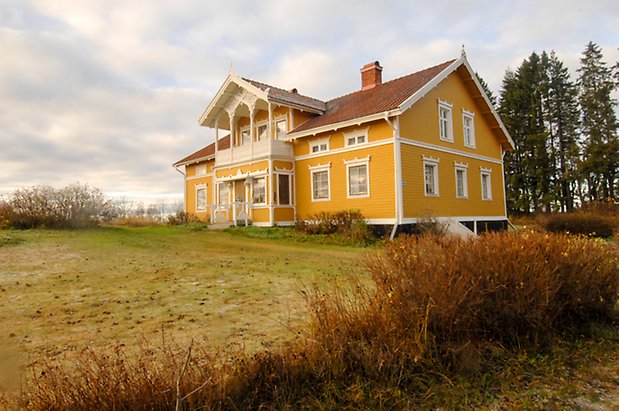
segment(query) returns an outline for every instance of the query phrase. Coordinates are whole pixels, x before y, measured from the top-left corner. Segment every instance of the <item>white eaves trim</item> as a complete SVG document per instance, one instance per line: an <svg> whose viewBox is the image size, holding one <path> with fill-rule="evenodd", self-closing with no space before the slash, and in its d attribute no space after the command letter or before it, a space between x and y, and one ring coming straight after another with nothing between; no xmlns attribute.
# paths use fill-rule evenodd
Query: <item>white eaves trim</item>
<svg viewBox="0 0 619 411"><path fill-rule="evenodd" d="M200 162L205 161L211 160L215 158L215 156L213 155L208 155L210 156L202 157L183 162L176 163L172 166L176 167L180 166L189 165Z"/></svg>
<svg viewBox="0 0 619 411"><path fill-rule="evenodd" d="M228 87L230 83L234 83L241 87L246 89L259 98L268 101L268 89L264 91L239 77L231 69L226 79L212 100L199 119L199 124L203 126L209 126L205 123L207 118L210 113L215 107L220 98L221 98Z"/></svg>
<svg viewBox="0 0 619 411"><path fill-rule="evenodd" d="M291 141L297 138L315 135L324 132L331 131L335 131L341 128L344 128L352 126L358 126L364 123L379 120L385 120L385 118L401 114L399 108L394 110L372 114L367 116L344 121L342 122L334 123L300 132L290 133L282 140L287 141Z"/></svg>

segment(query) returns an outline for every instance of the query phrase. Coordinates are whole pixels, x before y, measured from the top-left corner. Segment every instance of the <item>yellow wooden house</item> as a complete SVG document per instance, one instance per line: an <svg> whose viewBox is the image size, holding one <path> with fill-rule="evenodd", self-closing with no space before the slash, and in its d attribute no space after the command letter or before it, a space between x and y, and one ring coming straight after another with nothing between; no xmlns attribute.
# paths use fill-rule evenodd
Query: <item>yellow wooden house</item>
<svg viewBox="0 0 619 411"><path fill-rule="evenodd" d="M231 71L200 118L199 124L214 129L215 142L173 164L185 177L185 209L206 221L228 224L252 224L256 226L292 225L295 221L308 219L317 212L360 209L369 224L395 227L408 225L430 218L463 225L472 231L505 227L507 223L503 161L504 152L514 149L513 142L466 59L463 52L461 57L387 82L382 82L382 67L376 61L361 68L361 88L349 94L327 101L302 95L296 89L286 90L241 77Z"/></svg>

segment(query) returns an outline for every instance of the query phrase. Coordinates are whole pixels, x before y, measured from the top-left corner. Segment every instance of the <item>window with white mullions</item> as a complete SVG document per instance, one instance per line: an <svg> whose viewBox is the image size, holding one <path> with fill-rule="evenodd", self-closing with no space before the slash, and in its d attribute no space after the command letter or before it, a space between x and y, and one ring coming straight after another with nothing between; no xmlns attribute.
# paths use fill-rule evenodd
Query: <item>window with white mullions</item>
<svg viewBox="0 0 619 411"><path fill-rule="evenodd" d="M254 204L266 204L266 177L259 177L257 178L253 178L252 191L253 193L252 200Z"/></svg>
<svg viewBox="0 0 619 411"><path fill-rule="evenodd" d="M196 208L199 212L200 211L206 210L207 206L207 190L206 186L198 186L200 187L196 187Z"/></svg>
<svg viewBox="0 0 619 411"><path fill-rule="evenodd" d="M321 171L316 171L312 172L312 194L313 200L325 200L329 199L329 174L328 170L323 170Z"/></svg>
<svg viewBox="0 0 619 411"><path fill-rule="evenodd" d="M289 174L277 174L278 188L278 205L291 205L290 198L291 198L290 193L290 185L291 179Z"/></svg>
<svg viewBox="0 0 619 411"><path fill-rule="evenodd" d="M452 105L446 102L439 100L438 108L439 116L439 125L440 139L446 141L453 142L453 136L452 113Z"/></svg>
<svg viewBox="0 0 619 411"><path fill-rule="evenodd" d="M439 196L438 175L438 161L434 159L424 160L424 191L426 196Z"/></svg>
<svg viewBox="0 0 619 411"><path fill-rule="evenodd" d="M468 189L467 172L467 168L463 167L456 166L455 172L456 184L456 198L468 198Z"/></svg>
<svg viewBox="0 0 619 411"><path fill-rule="evenodd" d="M367 164L362 164L364 165L348 166L348 175L349 179L348 184L348 193L350 197L357 196L367 196L369 191L368 190L368 168Z"/></svg>
<svg viewBox="0 0 619 411"><path fill-rule="evenodd" d="M469 111L463 110L463 125L464 145L471 148L475 148L475 136L474 117L474 113Z"/></svg>
<svg viewBox="0 0 619 411"><path fill-rule="evenodd" d="M482 170L481 173L481 182L482 200L491 200L492 198L491 176L491 172L486 170Z"/></svg>

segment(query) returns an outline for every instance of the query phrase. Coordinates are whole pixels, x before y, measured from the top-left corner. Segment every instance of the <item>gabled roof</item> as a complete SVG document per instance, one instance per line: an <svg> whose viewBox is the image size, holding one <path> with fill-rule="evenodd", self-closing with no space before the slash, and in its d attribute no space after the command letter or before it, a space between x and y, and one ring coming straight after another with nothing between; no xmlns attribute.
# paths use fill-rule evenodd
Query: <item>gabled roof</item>
<svg viewBox="0 0 619 411"><path fill-rule="evenodd" d="M364 117L374 114L386 112L399 108L402 103L456 60L451 60L436 66L402 77L384 83L367 90L359 91L328 101L325 114L311 119L295 129L290 133L297 133L327 125L333 124Z"/></svg>
<svg viewBox="0 0 619 411"><path fill-rule="evenodd" d="M325 102L321 100L299 94L295 89L289 91L250 79L244 78L242 79L263 91L267 92L269 100L310 108L322 112L326 110L327 106Z"/></svg>
<svg viewBox="0 0 619 411"><path fill-rule="evenodd" d="M491 123L491 127L506 150L514 149L515 145L499 116L480 84L464 53L459 59L447 61L441 64L377 85L371 89L359 91L328 101L326 112L322 115L315 117L300 125L289 133L286 138L290 140L363 123L401 114L409 108L453 72L457 71L464 80L475 99L480 99L485 109L482 114Z"/></svg>
<svg viewBox="0 0 619 411"><path fill-rule="evenodd" d="M207 160L214 158L215 152L215 144L211 143L209 146L204 147L182 159L173 164L174 167L196 163L200 161ZM224 137L219 139L218 146L218 150L228 149L230 146L230 134Z"/></svg>

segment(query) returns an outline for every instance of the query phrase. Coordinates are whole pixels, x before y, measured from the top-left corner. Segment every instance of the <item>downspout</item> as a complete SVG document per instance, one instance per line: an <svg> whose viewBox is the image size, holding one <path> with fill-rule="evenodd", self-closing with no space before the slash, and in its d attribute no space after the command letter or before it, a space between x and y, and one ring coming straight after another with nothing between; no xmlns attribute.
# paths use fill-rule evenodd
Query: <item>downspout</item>
<svg viewBox="0 0 619 411"><path fill-rule="evenodd" d="M394 168L395 200L395 213L394 224L390 236L390 240L394 239L396 235L398 226L402 223L402 183L401 160L399 121L399 117L395 116L395 124L390 121L387 113L385 113L385 120L392 129L393 131L394 147Z"/></svg>
<svg viewBox="0 0 619 411"><path fill-rule="evenodd" d="M184 194L183 201L183 210L186 214L187 210L186 195L187 191L186 174L178 169L178 166L174 166L175 170L180 173L183 177Z"/></svg>

